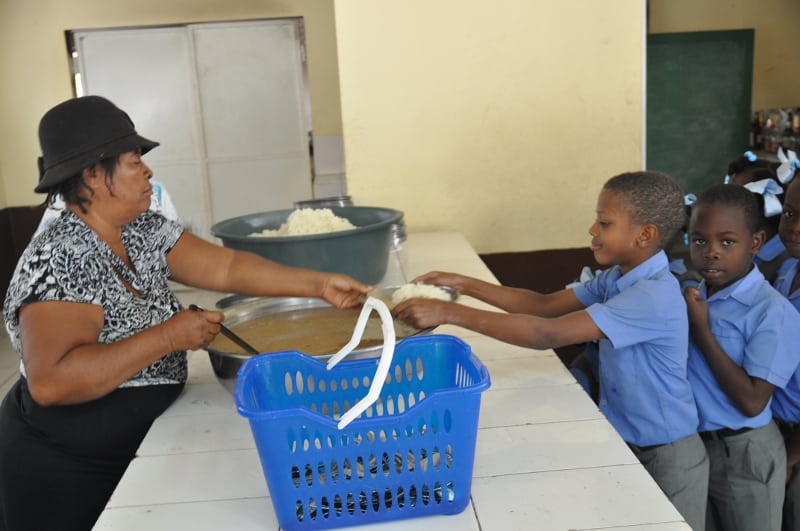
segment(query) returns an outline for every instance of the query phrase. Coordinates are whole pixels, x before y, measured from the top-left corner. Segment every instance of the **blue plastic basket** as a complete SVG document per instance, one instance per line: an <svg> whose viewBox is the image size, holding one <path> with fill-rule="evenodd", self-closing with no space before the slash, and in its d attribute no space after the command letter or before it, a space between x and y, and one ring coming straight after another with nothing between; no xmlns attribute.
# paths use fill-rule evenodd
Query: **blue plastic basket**
<svg viewBox="0 0 800 531"><path fill-rule="evenodd" d="M454 336L432 335L407 338L396 345L391 367L378 400L343 430L337 428L337 419L366 394L376 370L377 359L346 360L327 371L325 363L295 351L260 355L247 360L240 370L234 395L239 413L249 420L278 521L284 530L322 529L439 514L456 514L466 509L470 494L481 392L490 386L489 373L467 344Z"/></svg>

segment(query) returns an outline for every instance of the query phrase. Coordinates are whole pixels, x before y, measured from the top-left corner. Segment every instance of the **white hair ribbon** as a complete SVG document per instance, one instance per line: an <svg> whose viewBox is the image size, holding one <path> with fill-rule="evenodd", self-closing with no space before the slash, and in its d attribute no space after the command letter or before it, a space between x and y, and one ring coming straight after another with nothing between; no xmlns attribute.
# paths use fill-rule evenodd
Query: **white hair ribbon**
<svg viewBox="0 0 800 531"><path fill-rule="evenodd" d="M795 173L800 166L796 153L792 150L787 150L786 154L781 146L779 147L777 153L778 158L781 163L776 172L778 178L782 184L786 184L794 177Z"/></svg>
<svg viewBox="0 0 800 531"><path fill-rule="evenodd" d="M778 183L771 179L763 179L761 180L745 184L744 187L752 192L763 196L764 200L764 217L770 217L781 214L782 210L782 205L777 195L784 191Z"/></svg>
<svg viewBox="0 0 800 531"><path fill-rule="evenodd" d="M690 206L694 204L696 202L697 198L695 194L691 193L684 195L684 202L685 206Z"/></svg>

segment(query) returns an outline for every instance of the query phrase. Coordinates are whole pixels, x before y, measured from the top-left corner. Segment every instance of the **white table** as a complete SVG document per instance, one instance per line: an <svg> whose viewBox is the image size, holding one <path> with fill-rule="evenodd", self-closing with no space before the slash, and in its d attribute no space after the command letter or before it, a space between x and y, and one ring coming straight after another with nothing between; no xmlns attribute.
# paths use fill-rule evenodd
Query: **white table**
<svg viewBox="0 0 800 531"><path fill-rule="evenodd" d="M357 526L360 531L391 531L420 526L428 531L573 530L668 531L691 530L625 444L552 351L535 351L509 345L454 326L441 326L435 332L457 336L465 340L489 369L493 385L482 397L470 506L461 514ZM181 397L154 423L96 525L95 530L279 530L248 422L236 412L233 397L216 381L204 350L189 353L190 379ZM433 269L456 271L493 282L497 281L461 234L452 232L410 234L405 246L410 278ZM184 301L212 306L221 294L188 291L179 294ZM462 297L461 303L482 307L478 301Z"/></svg>

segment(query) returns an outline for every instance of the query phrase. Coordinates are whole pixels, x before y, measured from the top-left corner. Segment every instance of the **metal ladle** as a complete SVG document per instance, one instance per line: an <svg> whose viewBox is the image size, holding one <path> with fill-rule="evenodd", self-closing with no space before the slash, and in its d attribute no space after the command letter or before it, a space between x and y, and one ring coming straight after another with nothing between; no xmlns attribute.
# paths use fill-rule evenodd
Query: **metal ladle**
<svg viewBox="0 0 800 531"><path fill-rule="evenodd" d="M219 323L221 333L246 351L249 354L254 356L261 353L252 346L240 336L221 323ZM189 309L193 311L205 311L203 308L195 304L190 304Z"/></svg>

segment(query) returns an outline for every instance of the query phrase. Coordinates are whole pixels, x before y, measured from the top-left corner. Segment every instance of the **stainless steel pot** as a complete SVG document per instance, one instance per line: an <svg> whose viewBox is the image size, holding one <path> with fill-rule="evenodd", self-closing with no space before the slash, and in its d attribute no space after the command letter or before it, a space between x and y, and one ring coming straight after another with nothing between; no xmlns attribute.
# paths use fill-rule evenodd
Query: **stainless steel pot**
<svg viewBox="0 0 800 531"><path fill-rule="evenodd" d="M268 316L299 310L330 307L329 303L317 298L291 297L248 297L233 295L218 300L216 305L225 315L225 324L230 328L238 324ZM208 353L214 373L219 382L230 392L234 391L238 371L244 362L252 356L233 352L225 352L209 346L205 349ZM381 349L379 345L373 347L357 349L348 355L348 359L354 359L379 356ZM431 333L432 328L421 330L416 330L411 333L404 334L404 337ZM381 298L390 297L391 289L384 288L381 292ZM314 356L320 359L327 359L336 352L331 352L326 354ZM349 329L347 333L353 333Z"/></svg>

